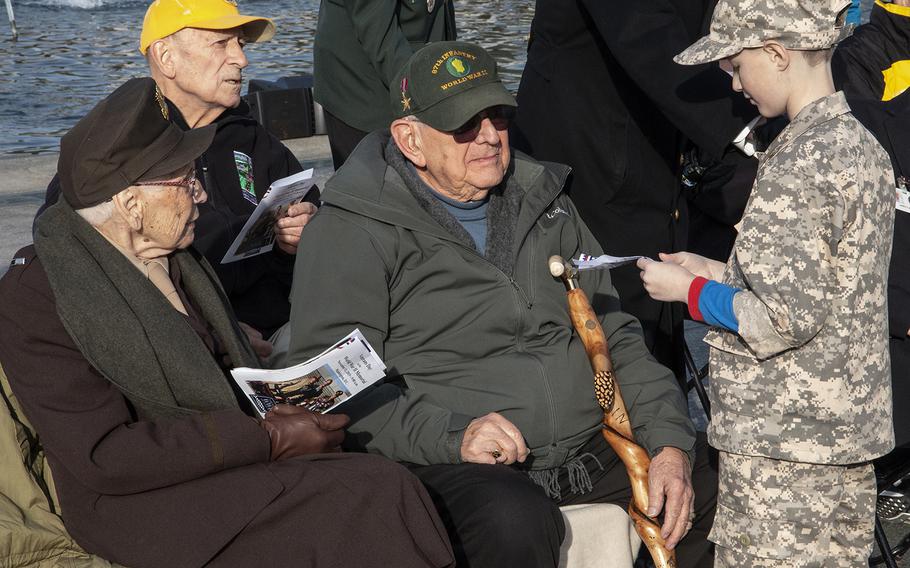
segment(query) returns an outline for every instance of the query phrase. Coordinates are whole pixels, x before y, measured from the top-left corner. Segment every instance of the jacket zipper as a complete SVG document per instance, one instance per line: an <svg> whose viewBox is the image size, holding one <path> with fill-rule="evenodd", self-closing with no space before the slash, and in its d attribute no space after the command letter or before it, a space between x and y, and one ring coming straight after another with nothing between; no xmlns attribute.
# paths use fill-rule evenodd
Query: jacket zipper
<svg viewBox="0 0 910 568"><path fill-rule="evenodd" d="M533 305L529 297L514 278L508 275L473 248L456 241L451 241L455 244L470 252L505 277L513 289L516 299L517 320L516 324L515 339L516 348L519 352L529 354L538 370L538 375L544 387L547 401L549 419L551 430L550 447L555 447L558 439L558 422L556 418L556 410L552 387L543 366L537 358L525 350L522 335L522 331L524 324L524 309L530 310ZM530 232L527 236L531 253L529 257L529 268L533 268L533 236ZM529 270L529 285L531 285L533 272Z"/></svg>
<svg viewBox="0 0 910 568"><path fill-rule="evenodd" d="M516 347L521 353L526 353L521 335L521 331L524 323L522 303L525 309L530 310L533 304L528 295L513 278L491 262L475 249L455 240L447 240L473 254L500 274L505 277L513 289L516 296L517 318L515 338ZM556 410L551 386L542 364L537 358L531 355L532 359L537 367L539 377L544 385L548 406L552 434L550 441L550 447L555 447L558 436L558 426L556 418ZM558 185L559 190L553 194L552 198L547 201L547 205L552 204L559 195L571 170L569 168L559 176ZM522 238L518 245L519 250L524 244L524 240L532 238L533 224L531 228ZM529 270L529 285L532 285L533 270ZM533 269L533 253L529 259L529 269ZM546 211L546 207L536 214L535 219ZM533 252L533 242L531 248ZM517 261L517 257L513 260Z"/></svg>

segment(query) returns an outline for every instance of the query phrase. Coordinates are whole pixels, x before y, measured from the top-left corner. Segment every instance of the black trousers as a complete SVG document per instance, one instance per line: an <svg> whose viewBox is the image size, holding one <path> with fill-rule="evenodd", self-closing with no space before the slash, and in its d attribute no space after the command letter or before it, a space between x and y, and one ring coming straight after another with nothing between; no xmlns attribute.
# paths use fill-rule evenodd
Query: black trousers
<svg viewBox="0 0 910 568"><path fill-rule="evenodd" d="M599 432L581 451L593 454L603 467L601 471L590 457L584 459L594 490L584 494L570 493L568 476L560 472L561 500L552 499L523 472L516 467L476 464L409 466L410 470L425 484L448 531L459 567L482 568L517 567L557 567L559 558L559 549L565 535L565 526L558 506L589 503L614 503L626 509L631 499L631 488L624 465ZM710 568L713 564L713 545L706 540L714 518L717 490L716 456L710 458L705 435L699 432L693 476L696 515L693 527L677 547L677 561L680 568Z"/></svg>
<svg viewBox="0 0 910 568"><path fill-rule="evenodd" d="M335 170L340 168L359 143L368 133L357 129L347 124L335 116L324 110L325 123Z"/></svg>
<svg viewBox="0 0 910 568"><path fill-rule="evenodd" d="M892 336L889 341L892 375L891 379L892 389L892 395L894 403L893 414L894 428L897 447L910 446L910 412L905 405L898 402L910 400L910 338L896 338Z"/></svg>

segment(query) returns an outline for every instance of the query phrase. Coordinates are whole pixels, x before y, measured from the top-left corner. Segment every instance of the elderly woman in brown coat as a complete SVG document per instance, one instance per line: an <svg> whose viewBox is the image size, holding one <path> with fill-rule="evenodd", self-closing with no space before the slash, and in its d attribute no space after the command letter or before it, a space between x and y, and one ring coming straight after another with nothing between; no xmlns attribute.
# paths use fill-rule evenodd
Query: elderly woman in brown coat
<svg viewBox="0 0 910 568"><path fill-rule="evenodd" d="M258 361L236 321L211 268L191 249L198 206L207 196L193 177L192 161L208 146L214 132L207 128L184 132L166 120L166 107L150 78L129 81L98 105L62 139L59 167L64 198L39 217L34 246L21 250L0 285L0 359L15 394L43 442L54 477L66 527L84 549L130 567L233 566L449 566L452 562L451 548L429 498L419 482L399 466L378 457L337 453L347 417L318 414L282 405L261 421L248 415L245 403L233 393L223 362L258 367ZM302 536L319 532L318 541Z"/></svg>

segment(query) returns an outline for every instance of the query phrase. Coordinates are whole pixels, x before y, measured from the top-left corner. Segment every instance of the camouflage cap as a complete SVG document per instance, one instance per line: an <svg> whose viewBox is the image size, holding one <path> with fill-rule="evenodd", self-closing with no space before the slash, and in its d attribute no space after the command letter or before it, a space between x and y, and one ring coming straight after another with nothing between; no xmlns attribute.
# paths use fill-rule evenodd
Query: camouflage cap
<svg viewBox="0 0 910 568"><path fill-rule="evenodd" d="M732 57L744 49L759 47L767 40L775 40L789 49L802 50L816 50L830 48L840 40L846 29L844 25L846 10L850 4L850 0L720 0L714 11L708 36L702 38L674 58L677 63L685 65L696 65Z"/></svg>
<svg viewBox="0 0 910 568"><path fill-rule="evenodd" d="M447 41L428 44L413 54L393 80L390 96L393 116L399 118L412 115L437 130L450 131L457 129L482 110L497 105L517 106L515 99L503 85L498 77L496 61L480 46L472 43L457 41Z"/></svg>

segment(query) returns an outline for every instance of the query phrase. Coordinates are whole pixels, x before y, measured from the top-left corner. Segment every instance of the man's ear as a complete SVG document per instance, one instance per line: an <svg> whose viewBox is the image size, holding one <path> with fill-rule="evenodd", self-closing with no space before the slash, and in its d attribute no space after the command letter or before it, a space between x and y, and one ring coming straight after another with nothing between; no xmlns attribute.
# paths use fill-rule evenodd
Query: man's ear
<svg viewBox="0 0 910 568"><path fill-rule="evenodd" d="M763 51L769 58L778 71L786 71L790 66L792 59L789 50L779 43L775 41L766 41L763 47Z"/></svg>
<svg viewBox="0 0 910 568"><path fill-rule="evenodd" d="M418 122L402 119L398 119L393 121L390 127L391 135L402 154L416 166L421 168L426 166L426 160L421 148L421 141Z"/></svg>
<svg viewBox="0 0 910 568"><path fill-rule="evenodd" d="M143 225L144 209L144 202L140 190L134 187L130 187L115 195L112 199L116 211L129 226L133 230L137 232L141 231Z"/></svg>
<svg viewBox="0 0 910 568"><path fill-rule="evenodd" d="M146 54L150 67L157 68L160 73L169 79L174 79L177 67L175 59L176 53L175 47L167 37L153 42L149 47Z"/></svg>

